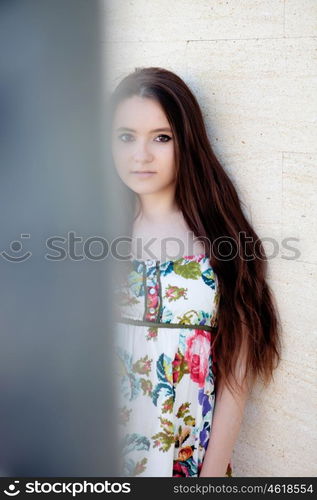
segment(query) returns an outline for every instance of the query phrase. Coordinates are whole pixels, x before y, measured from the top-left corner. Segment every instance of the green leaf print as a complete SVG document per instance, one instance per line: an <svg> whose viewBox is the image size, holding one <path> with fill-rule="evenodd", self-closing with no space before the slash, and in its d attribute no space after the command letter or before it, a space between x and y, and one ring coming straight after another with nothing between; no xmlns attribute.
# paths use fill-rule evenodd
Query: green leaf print
<svg viewBox="0 0 317 500"><path fill-rule="evenodd" d="M194 279L196 280L200 278L201 274L201 269L199 263L197 262L192 261L185 264L183 264L184 259L180 259L174 262L174 272L179 275L187 279Z"/></svg>
<svg viewBox="0 0 317 500"><path fill-rule="evenodd" d="M185 403L184 403L180 406L178 411L176 415L177 418L182 418L186 415L185 414L189 412L189 408L190 404L191 403L187 402Z"/></svg>
<svg viewBox="0 0 317 500"><path fill-rule="evenodd" d="M194 324L194 321L192 321L193 316L196 317L197 317L198 313L198 311L194 310L189 310L181 316L177 316L177 319L179 319L179 324L187 324L189 325Z"/></svg>
<svg viewBox="0 0 317 500"><path fill-rule="evenodd" d="M142 390L144 395L148 395L151 396L152 394L152 389L153 385L151 381L152 380L147 380L143 378L141 378L140 381Z"/></svg>
<svg viewBox="0 0 317 500"><path fill-rule="evenodd" d="M167 419L165 419L161 417L159 417L161 422L161 426L165 431L170 433L173 432L173 423Z"/></svg>
<svg viewBox="0 0 317 500"><path fill-rule="evenodd" d="M164 452L169 450L170 446L174 443L175 440L174 435L174 427L172 422L168 420L161 417L159 417L161 424L162 432L160 432L152 436L153 441L154 439L153 447L155 448L159 448L159 450Z"/></svg>
<svg viewBox="0 0 317 500"><path fill-rule="evenodd" d="M170 396L169 398L165 400L165 401L162 405L162 413L171 413L173 408L174 399L173 396Z"/></svg>
<svg viewBox="0 0 317 500"><path fill-rule="evenodd" d="M186 415L189 411L190 402L186 402L181 405L180 406L176 415L177 418L183 419L185 426L179 425L178 429L178 433L175 437L175 448L180 447L187 439L190 435L191 431L191 427L193 427L196 425L195 418L190 415Z"/></svg>
<svg viewBox="0 0 317 500"><path fill-rule="evenodd" d="M193 416L187 415L184 419L184 423L187 425L191 426L195 426L195 418L191 417Z"/></svg>
<svg viewBox="0 0 317 500"><path fill-rule="evenodd" d="M182 446L183 443L187 440L191 433L191 431L190 427L186 426L185 427L179 426L178 433L179 434L175 436L175 446L176 448Z"/></svg>
<svg viewBox="0 0 317 500"><path fill-rule="evenodd" d="M159 450L164 452L168 451L170 447L174 442L174 435L168 435L164 432L160 432L151 437L155 440L154 441L153 447L155 448L159 448Z"/></svg>

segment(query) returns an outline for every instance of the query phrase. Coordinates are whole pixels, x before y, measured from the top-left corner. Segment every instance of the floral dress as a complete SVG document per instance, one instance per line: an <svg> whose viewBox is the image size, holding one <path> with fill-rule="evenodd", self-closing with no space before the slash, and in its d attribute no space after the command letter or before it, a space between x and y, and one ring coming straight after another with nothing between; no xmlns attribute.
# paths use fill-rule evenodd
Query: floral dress
<svg viewBox="0 0 317 500"><path fill-rule="evenodd" d="M128 269L124 279L116 289L117 316L115 326L116 381L117 385L121 468L120 476L152 476L199 477L210 435L215 401L215 388L216 362L212 344L217 326L217 315L219 299L218 280L205 253L167 261L131 259L128 263ZM229 461L226 476L232 476L232 460Z"/></svg>

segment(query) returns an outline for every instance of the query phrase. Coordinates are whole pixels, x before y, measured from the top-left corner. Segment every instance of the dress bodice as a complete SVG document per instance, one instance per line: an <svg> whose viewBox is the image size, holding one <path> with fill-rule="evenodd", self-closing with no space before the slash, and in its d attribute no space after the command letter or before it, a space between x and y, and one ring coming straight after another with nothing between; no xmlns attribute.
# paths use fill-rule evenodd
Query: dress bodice
<svg viewBox="0 0 317 500"><path fill-rule="evenodd" d="M168 260L164 262L148 259L144 260L134 259L129 261L128 268L124 281L116 291L116 304L118 308L117 313L121 321L158 325L173 327L187 327L194 326L199 328L210 329L216 326L219 297L218 282L217 277L210 264L209 258L205 253L183 257L176 260Z"/></svg>

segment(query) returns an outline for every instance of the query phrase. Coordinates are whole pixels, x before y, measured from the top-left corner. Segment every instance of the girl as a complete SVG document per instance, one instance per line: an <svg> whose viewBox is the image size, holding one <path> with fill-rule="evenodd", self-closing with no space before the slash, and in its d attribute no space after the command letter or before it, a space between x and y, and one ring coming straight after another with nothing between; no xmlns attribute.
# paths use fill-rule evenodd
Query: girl
<svg viewBox="0 0 317 500"><path fill-rule="evenodd" d="M121 436L122 472L124 476L167 476L220 477L232 475L232 451L238 435L247 398L252 387L259 376L268 385L280 360L280 321L266 277L266 255L260 240L243 213L238 195L230 179L212 151L198 102L184 81L171 71L155 67L137 69L122 80L113 92L111 100L111 147L113 160L124 198L130 205L128 227L131 246L123 277L116 289L117 314L116 331L117 352L120 368L118 374Z"/></svg>

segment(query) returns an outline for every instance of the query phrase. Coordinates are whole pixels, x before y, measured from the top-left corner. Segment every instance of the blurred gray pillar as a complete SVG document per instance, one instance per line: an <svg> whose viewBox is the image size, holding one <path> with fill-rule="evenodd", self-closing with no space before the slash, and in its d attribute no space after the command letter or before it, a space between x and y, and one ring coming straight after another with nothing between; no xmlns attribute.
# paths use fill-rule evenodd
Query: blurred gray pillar
<svg viewBox="0 0 317 500"><path fill-rule="evenodd" d="M101 259L102 245L95 242L84 250L84 242L91 237L99 237L109 242L119 228L114 217L116 200L105 174L108 166L103 148L103 96L99 34L100 15L97 1L75 0L0 0L0 218L1 222L0 275L0 328L1 332L0 367L1 406L0 413L0 469L3 476L116 476L117 454L113 410L111 338L112 332L111 303L111 256ZM55 236L65 239L57 244L66 251L63 260L48 260L47 254L57 257L60 253L46 248L46 239ZM71 232L80 239L74 246L74 255L68 248Z"/></svg>

